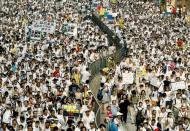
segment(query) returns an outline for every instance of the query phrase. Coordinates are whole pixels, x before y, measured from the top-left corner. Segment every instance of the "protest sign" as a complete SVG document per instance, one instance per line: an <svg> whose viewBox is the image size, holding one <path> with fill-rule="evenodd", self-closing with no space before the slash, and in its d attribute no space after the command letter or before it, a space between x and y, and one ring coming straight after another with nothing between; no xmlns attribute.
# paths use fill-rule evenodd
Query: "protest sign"
<svg viewBox="0 0 190 131"><path fill-rule="evenodd" d="M56 27L56 23L54 22L45 21L39 20L37 20L32 23L31 28L33 30L42 32L51 33L51 34L55 32Z"/></svg>
<svg viewBox="0 0 190 131"><path fill-rule="evenodd" d="M33 25L27 26L26 24L25 29L25 33L26 41L35 40L40 40L49 33L51 34L55 32L56 27L56 23L55 22L47 21L40 20L36 20L31 24Z"/></svg>
<svg viewBox="0 0 190 131"><path fill-rule="evenodd" d="M128 84L133 84L134 80L135 80L134 75L134 73L130 72L128 73L127 74L124 79L125 79L125 83Z"/></svg>
<svg viewBox="0 0 190 131"><path fill-rule="evenodd" d="M39 31L32 30L30 37L30 39L35 40L41 40L41 32Z"/></svg>
<svg viewBox="0 0 190 131"><path fill-rule="evenodd" d="M63 24L62 28L62 32L67 35L69 35L77 37L77 31L78 33L77 28L77 24L71 23L66 23L68 24Z"/></svg>
<svg viewBox="0 0 190 131"><path fill-rule="evenodd" d="M42 36L40 31L35 30L37 31L33 30L32 30L31 26L25 26L25 37L26 41L34 40L38 40L36 41L41 40L42 37L40 36Z"/></svg>
<svg viewBox="0 0 190 131"><path fill-rule="evenodd" d="M71 116L76 117L80 115L80 112L77 108L76 110L76 106L70 105L64 105L63 108L64 109L63 116Z"/></svg>
<svg viewBox="0 0 190 131"><path fill-rule="evenodd" d="M180 81L180 82L171 83L172 92L173 91L175 91L179 89L185 89L186 87L186 83L184 81Z"/></svg>
<svg viewBox="0 0 190 131"><path fill-rule="evenodd" d="M156 87L160 87L160 82L158 78L154 77L152 79L151 77L150 84Z"/></svg>

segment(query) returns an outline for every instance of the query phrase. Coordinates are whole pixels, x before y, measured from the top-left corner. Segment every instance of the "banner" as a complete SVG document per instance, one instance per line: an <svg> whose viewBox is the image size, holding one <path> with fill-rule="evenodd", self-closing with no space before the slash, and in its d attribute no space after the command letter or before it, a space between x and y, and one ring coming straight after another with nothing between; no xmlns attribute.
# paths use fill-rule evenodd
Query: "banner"
<svg viewBox="0 0 190 131"><path fill-rule="evenodd" d="M43 32L35 30L32 30L31 26L25 26L25 39L26 41L35 40L39 41L40 40L46 36L47 35Z"/></svg>
<svg viewBox="0 0 190 131"><path fill-rule="evenodd" d="M51 34L55 32L56 27L56 23L54 22L45 21L39 20L37 20L33 22L31 26L31 29L37 31L49 33Z"/></svg>
<svg viewBox="0 0 190 131"><path fill-rule="evenodd" d="M180 81L180 82L171 83L172 92L173 91L175 91L179 89L185 89L186 87L186 83L184 81Z"/></svg>
<svg viewBox="0 0 190 131"><path fill-rule="evenodd" d="M62 28L62 32L67 35L69 35L77 37L77 32L78 34L77 26L78 28L77 24L71 23L66 23L68 24L63 24Z"/></svg>
<svg viewBox="0 0 190 131"><path fill-rule="evenodd" d="M42 32L34 30L33 29L30 35L30 39L33 40L41 40L42 36Z"/></svg>
<svg viewBox="0 0 190 131"><path fill-rule="evenodd" d="M76 117L80 116L80 112L77 108L76 110L76 106L70 105L64 105L63 108L64 109L63 116L71 116Z"/></svg>

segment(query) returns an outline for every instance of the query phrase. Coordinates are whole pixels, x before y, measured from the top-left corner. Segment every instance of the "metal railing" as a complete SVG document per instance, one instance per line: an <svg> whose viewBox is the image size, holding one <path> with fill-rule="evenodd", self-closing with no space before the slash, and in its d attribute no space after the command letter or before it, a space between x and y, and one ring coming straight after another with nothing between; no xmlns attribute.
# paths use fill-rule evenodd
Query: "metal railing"
<svg viewBox="0 0 190 131"><path fill-rule="evenodd" d="M105 32L103 33L107 34L107 36L109 43L110 47L112 45L116 46L117 49L120 49L122 47L120 43L121 39L120 41L119 37L111 30L102 22L100 18L96 13L92 13L90 17L92 21L93 21L95 25L98 25L102 32Z"/></svg>
<svg viewBox="0 0 190 131"><path fill-rule="evenodd" d="M102 120L100 113L101 115L100 107L101 109L101 104L99 102L96 97L98 95L94 92L93 92L92 88L99 88L97 87L93 87L94 83L92 83L93 78L100 73L100 70L108 66L108 58L112 57L114 62L116 63L119 62L126 56L127 52L127 47L123 47L120 43L120 41L119 37L114 34L116 33L114 33L103 23L99 17L92 13L92 15L88 17L93 21L94 24L99 26L100 30L106 34L109 42L109 46L114 46L116 47L116 51L112 54L104 57L102 57L99 59L90 64L89 63L89 68L91 72L91 77L90 86L92 93L94 96L96 102L94 112L95 110L96 116L96 125L97 127L100 123L101 118Z"/></svg>

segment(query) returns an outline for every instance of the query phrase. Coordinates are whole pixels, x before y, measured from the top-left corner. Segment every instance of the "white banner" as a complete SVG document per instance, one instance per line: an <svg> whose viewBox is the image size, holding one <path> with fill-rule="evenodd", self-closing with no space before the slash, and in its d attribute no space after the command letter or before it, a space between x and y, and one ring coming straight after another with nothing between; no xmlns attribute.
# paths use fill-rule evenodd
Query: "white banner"
<svg viewBox="0 0 190 131"><path fill-rule="evenodd" d="M186 83L184 81L180 81L180 82L171 83L172 92L173 91L175 91L179 89L186 89Z"/></svg>
<svg viewBox="0 0 190 131"><path fill-rule="evenodd" d="M33 22L31 26L31 29L37 31L49 33L54 33L56 28L56 23L55 22L51 22L39 20L37 20Z"/></svg>
<svg viewBox="0 0 190 131"><path fill-rule="evenodd" d="M77 37L78 30L76 29L78 28L77 24L71 23L67 23L69 24L64 24L62 28L62 31L67 35L69 35Z"/></svg>
<svg viewBox="0 0 190 131"><path fill-rule="evenodd" d="M42 32L37 30L33 30L32 31L31 26L25 26L25 37L26 41L35 40L41 40L42 36Z"/></svg>

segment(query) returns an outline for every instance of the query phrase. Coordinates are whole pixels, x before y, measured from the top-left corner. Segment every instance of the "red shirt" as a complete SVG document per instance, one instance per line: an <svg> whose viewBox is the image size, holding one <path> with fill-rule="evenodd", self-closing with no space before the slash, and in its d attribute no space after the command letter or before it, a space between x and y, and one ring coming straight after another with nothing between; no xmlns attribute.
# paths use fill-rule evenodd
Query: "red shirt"
<svg viewBox="0 0 190 131"><path fill-rule="evenodd" d="M112 118L112 112L111 111L107 111L107 116L110 118Z"/></svg>
<svg viewBox="0 0 190 131"><path fill-rule="evenodd" d="M172 10L172 14L176 14L177 12L176 8L173 8Z"/></svg>
<svg viewBox="0 0 190 131"><path fill-rule="evenodd" d="M161 129L157 128L153 131L161 131L159 130Z"/></svg>
<svg viewBox="0 0 190 131"><path fill-rule="evenodd" d="M178 47L183 47L183 41L182 40L178 40L177 43Z"/></svg>
<svg viewBox="0 0 190 131"><path fill-rule="evenodd" d="M53 73L53 77L59 77L60 75L59 70L55 70Z"/></svg>

